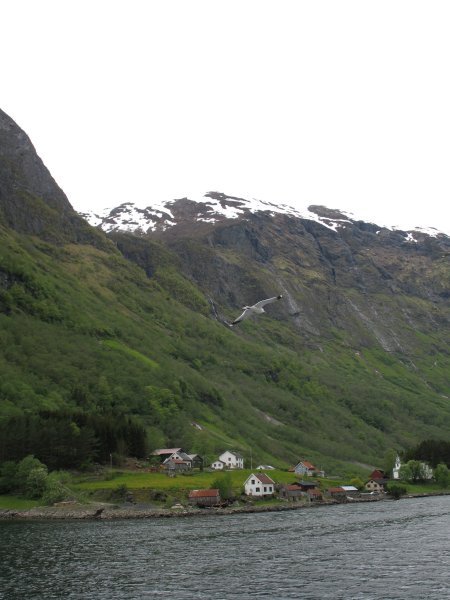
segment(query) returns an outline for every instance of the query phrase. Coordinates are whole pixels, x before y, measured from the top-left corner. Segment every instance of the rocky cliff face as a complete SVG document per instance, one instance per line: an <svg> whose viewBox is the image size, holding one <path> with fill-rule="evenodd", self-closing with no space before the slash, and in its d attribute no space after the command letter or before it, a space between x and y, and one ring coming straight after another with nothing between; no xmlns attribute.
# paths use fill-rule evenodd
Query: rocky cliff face
<svg viewBox="0 0 450 600"><path fill-rule="evenodd" d="M97 235L74 210L66 197L38 156L29 138L10 117L0 110L0 221L18 232L35 235L54 242L69 241L102 244L102 236Z"/></svg>
<svg viewBox="0 0 450 600"><path fill-rule="evenodd" d="M147 209L137 209L130 204L124 205L93 221L110 233L123 253L151 273L155 270L156 241L174 254L184 274L201 288L210 301L214 318L226 320L244 305L281 292L286 300L272 309L271 314L289 323L307 343L320 345L321 340L341 336L345 343L355 347L375 345L390 353L413 356L420 345L419 332L433 334L436 345L448 348L450 329L450 237L435 231L414 230L409 232L389 229L353 219L340 211L312 205L303 215L293 209L228 196L213 192L196 201L185 198ZM134 235L122 235L125 230Z"/></svg>

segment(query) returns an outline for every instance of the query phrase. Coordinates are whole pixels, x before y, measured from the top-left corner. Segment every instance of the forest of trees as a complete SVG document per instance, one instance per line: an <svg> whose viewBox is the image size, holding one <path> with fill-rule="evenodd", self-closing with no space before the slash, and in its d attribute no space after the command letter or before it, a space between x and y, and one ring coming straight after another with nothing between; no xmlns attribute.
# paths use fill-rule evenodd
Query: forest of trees
<svg viewBox="0 0 450 600"><path fill-rule="evenodd" d="M410 449L405 453L404 460L408 461L412 460L423 461L427 463L434 468L439 464L446 464L449 469L450 467L450 441L426 439L422 441L416 446Z"/></svg>
<svg viewBox="0 0 450 600"><path fill-rule="evenodd" d="M107 463L114 457L115 462L119 457L130 456L145 458L147 454L147 438L145 428L137 421L119 414L88 414L81 412L42 412L36 415L20 415L0 421L0 463L6 461L19 461L28 455L33 455L45 464L49 469L86 468L94 462Z"/></svg>

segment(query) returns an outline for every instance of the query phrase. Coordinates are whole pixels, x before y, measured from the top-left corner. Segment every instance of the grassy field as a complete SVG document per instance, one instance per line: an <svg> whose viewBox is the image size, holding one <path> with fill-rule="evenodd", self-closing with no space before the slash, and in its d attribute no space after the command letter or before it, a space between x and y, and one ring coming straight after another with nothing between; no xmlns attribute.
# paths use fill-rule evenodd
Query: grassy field
<svg viewBox="0 0 450 600"><path fill-rule="evenodd" d="M15 496L5 495L0 495L0 509L27 509L32 508L39 505L39 501L35 500L31 500Z"/></svg>
<svg viewBox="0 0 450 600"><path fill-rule="evenodd" d="M142 489L151 489L169 492L177 492L188 491L193 489L210 488L214 481L223 477L225 473L215 472L194 472L193 474L170 477L161 473L126 471L114 471L111 478L91 480L86 479L80 479L75 482L74 488L87 491L102 490L111 490L125 484L129 490ZM229 471L231 478L234 493L240 493L247 478L253 471L249 469ZM298 480L294 473L276 469L276 470L265 472L277 483L291 483ZM338 482L326 479L320 479L321 487L326 487L338 484Z"/></svg>

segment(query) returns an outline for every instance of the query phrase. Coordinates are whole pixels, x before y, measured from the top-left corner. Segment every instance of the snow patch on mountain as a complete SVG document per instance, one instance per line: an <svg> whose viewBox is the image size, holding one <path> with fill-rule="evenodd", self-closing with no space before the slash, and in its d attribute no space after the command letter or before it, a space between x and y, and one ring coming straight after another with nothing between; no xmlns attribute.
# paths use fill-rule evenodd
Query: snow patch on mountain
<svg viewBox="0 0 450 600"><path fill-rule="evenodd" d="M162 202L153 201L148 205L144 206L129 202L124 203L114 208L107 208L99 213L90 212L81 214L91 225L102 228L105 232L120 231L143 233L154 231L163 231L180 224L197 222L211 224L226 220L246 218L247 215L263 212L271 215L282 214L313 221L335 232L362 219L356 219L352 213L315 206L306 207L300 210L286 204L276 204L254 198L246 199L217 192L209 192L204 195L194 196ZM433 228L416 228L407 233L404 228L392 226L385 229L405 231L407 242L416 242L416 234L436 236L441 233Z"/></svg>

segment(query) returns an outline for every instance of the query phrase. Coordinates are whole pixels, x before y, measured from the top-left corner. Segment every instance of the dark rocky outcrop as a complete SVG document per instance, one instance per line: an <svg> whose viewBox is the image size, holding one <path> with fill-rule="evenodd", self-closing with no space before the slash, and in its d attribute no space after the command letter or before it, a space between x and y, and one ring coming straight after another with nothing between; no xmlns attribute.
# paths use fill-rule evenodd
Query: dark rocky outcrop
<svg viewBox="0 0 450 600"><path fill-rule="evenodd" d="M88 243L103 247L107 245L105 237L99 232L90 226L78 215L37 154L29 138L10 117L0 110L0 222L18 232L39 236L44 240L59 243L67 242Z"/></svg>

